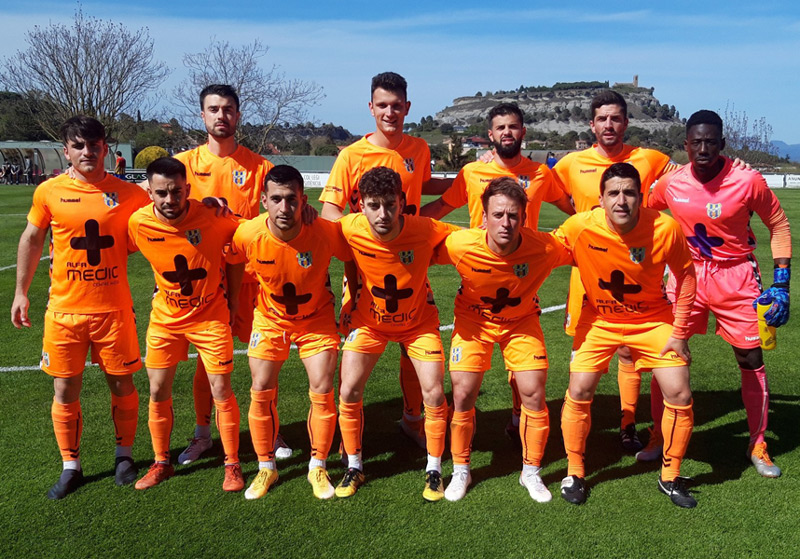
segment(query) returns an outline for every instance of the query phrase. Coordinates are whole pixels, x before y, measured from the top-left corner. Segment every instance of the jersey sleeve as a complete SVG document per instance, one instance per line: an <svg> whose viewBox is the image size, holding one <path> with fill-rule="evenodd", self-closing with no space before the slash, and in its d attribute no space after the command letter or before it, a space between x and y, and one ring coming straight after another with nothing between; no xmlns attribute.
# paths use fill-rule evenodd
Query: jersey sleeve
<svg viewBox="0 0 800 559"><path fill-rule="evenodd" d="M545 165L540 165L540 171L542 174L541 186L543 194L542 200L550 203L558 201L565 193L559 185L552 171Z"/></svg>
<svg viewBox="0 0 800 559"><path fill-rule="evenodd" d="M466 184L465 169L462 168L447 191L441 197L442 201L453 208L458 208L464 206L468 201Z"/></svg>
<svg viewBox="0 0 800 559"><path fill-rule="evenodd" d="M334 257L343 262L347 262L353 260L352 252L343 235L340 220L329 222L318 218L327 238L331 244L332 252Z"/></svg>
<svg viewBox="0 0 800 559"><path fill-rule="evenodd" d="M667 209L666 198L666 191L671 177L668 175L663 177L656 182L655 186L650 193L647 202L647 207L658 210L663 210Z"/></svg>
<svg viewBox="0 0 800 559"><path fill-rule="evenodd" d="M552 168L552 175L555 180L556 184L562 191L568 195L571 195L571 188L569 182L569 172L572 159L568 153Z"/></svg>
<svg viewBox="0 0 800 559"><path fill-rule="evenodd" d="M49 227L52 216L47 203L46 187L38 186L34 192L32 204L31 208L26 219L32 224L40 229L45 229Z"/></svg>
<svg viewBox="0 0 800 559"><path fill-rule="evenodd" d="M139 220L134 212L129 219L128 225L127 244L128 253L133 253L139 250L136 240L138 231Z"/></svg>
<svg viewBox="0 0 800 559"><path fill-rule="evenodd" d="M238 225L233 235L227 260L228 264L237 264L247 261L247 248L254 238L256 233L256 229L251 221L245 221Z"/></svg>
<svg viewBox="0 0 800 559"><path fill-rule="evenodd" d="M320 196L319 200L324 203L325 202L331 203L344 210L347 205L352 189L350 168L351 166L348 150L344 149L337 157L332 168L327 182Z"/></svg>
<svg viewBox="0 0 800 559"><path fill-rule="evenodd" d="M458 240L453 235L449 235L444 242L439 243L435 248L432 260L432 263L438 265L455 265L458 259L456 255L459 245Z"/></svg>

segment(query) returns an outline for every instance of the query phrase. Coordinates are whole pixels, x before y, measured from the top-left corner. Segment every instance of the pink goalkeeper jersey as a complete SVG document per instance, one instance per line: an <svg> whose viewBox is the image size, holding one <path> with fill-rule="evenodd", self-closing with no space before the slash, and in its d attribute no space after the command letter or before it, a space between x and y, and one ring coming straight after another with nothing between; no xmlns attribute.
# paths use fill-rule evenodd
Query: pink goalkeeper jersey
<svg viewBox="0 0 800 559"><path fill-rule="evenodd" d="M725 167L710 183L703 184L692 174L691 165L686 165L660 179L649 197L648 206L661 210L669 208L673 216L680 224L687 239L694 260L714 260L721 261L742 259L752 253L756 246L755 237L750 227L750 217L754 211L767 224L772 214L779 210L780 206L778 199L768 187L764 178L757 171L732 168L732 160L723 157Z"/></svg>

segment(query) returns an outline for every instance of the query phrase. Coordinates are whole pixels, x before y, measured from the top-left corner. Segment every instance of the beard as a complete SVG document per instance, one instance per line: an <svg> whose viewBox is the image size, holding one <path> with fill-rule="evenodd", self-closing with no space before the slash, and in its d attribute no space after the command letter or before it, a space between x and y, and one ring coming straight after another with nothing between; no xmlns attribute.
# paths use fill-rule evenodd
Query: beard
<svg viewBox="0 0 800 559"><path fill-rule="evenodd" d="M513 158L520 154L521 148L522 139L520 139L509 145L504 145L500 142L493 142L493 145L496 151L499 156L505 159Z"/></svg>

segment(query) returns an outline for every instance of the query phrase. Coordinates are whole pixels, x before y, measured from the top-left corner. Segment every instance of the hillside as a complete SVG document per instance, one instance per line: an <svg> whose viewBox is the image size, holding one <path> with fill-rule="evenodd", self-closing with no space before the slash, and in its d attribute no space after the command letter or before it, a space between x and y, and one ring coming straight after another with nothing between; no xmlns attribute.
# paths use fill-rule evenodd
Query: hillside
<svg viewBox="0 0 800 559"><path fill-rule="evenodd" d="M467 126L479 123L484 123L490 109L500 102L515 102L525 113L525 123L528 128L543 132L555 132L562 134L572 131L580 133L587 130L587 124L590 119L590 103L593 96L601 90L609 87L609 82L576 82L572 83L557 83L552 86L521 87L517 90L480 93L470 97L461 97L454 99L452 104L435 115L435 120L455 126ZM635 77L635 83L615 84L611 87L624 96L628 104L630 125L644 129L650 132L667 130L672 126L683 124L674 106L663 105L653 94L654 88L638 87L638 81Z"/></svg>

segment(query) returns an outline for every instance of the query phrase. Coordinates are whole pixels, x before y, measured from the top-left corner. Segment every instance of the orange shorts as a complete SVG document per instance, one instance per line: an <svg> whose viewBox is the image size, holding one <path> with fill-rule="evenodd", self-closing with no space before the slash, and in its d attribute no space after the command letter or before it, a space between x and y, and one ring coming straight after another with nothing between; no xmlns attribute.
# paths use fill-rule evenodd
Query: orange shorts
<svg viewBox="0 0 800 559"><path fill-rule="evenodd" d="M344 342L343 351L351 351L359 353L382 353L389 341L398 342L410 358L421 361L438 362L444 363L443 349L437 323L432 325L421 325L415 328L402 332L396 332L388 335L369 326L362 326L351 330Z"/></svg>
<svg viewBox="0 0 800 559"><path fill-rule="evenodd" d="M257 308L254 313L253 330L251 334L247 356L269 361L284 361L288 358L291 342L297 345L300 358L303 359L330 350L337 351L340 341L333 312L325 313L302 320L278 323L265 317Z"/></svg>
<svg viewBox="0 0 800 559"><path fill-rule="evenodd" d="M673 333L672 325L664 322L648 322L640 324L618 324L596 318L592 323L583 322L578 325L574 340L570 368L570 372L603 373L607 372L608 364L618 347L625 346L629 348L637 370L686 366L686 362L673 351L660 358L659 354Z"/></svg>
<svg viewBox="0 0 800 559"><path fill-rule="evenodd" d="M564 328L566 335L573 337L576 335L576 330L580 317L582 307L584 303L585 290L580 278L580 274L577 267L573 267L571 273L566 306Z"/></svg>
<svg viewBox="0 0 800 559"><path fill-rule="evenodd" d="M239 295L239 304L232 329L232 333L243 343L248 343L252 329L254 317L254 310L256 303L258 293L259 285L257 281L249 282L242 283Z"/></svg>
<svg viewBox="0 0 800 559"><path fill-rule="evenodd" d="M491 361L494 343L499 343L507 370L514 372L534 370L544 370L548 368L548 362L543 335L537 313L519 320L501 325L456 318L451 343L449 367L451 371L482 372L491 369Z"/></svg>
<svg viewBox="0 0 800 559"><path fill-rule="evenodd" d="M190 332L172 332L162 326L151 323L148 328L146 340L147 348L145 363L148 368L155 369L167 369L182 361L188 360L188 348L190 342L195 346L208 374L227 374L233 371L233 342L230 326L222 321L209 322L206 327Z"/></svg>
<svg viewBox="0 0 800 559"><path fill-rule="evenodd" d="M125 375L133 373L141 368L141 361L134 310L132 309L96 314L84 314L62 313L49 310L45 311L43 344L41 366L42 370L53 377L66 378L80 375L85 367L87 354L91 349L91 362L97 363L104 372L111 375Z"/></svg>

